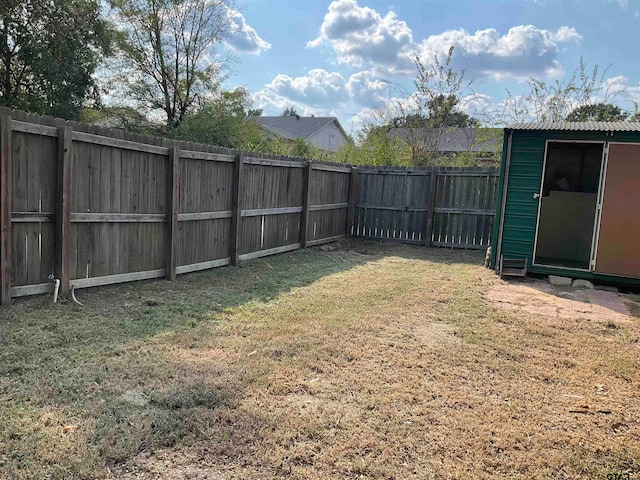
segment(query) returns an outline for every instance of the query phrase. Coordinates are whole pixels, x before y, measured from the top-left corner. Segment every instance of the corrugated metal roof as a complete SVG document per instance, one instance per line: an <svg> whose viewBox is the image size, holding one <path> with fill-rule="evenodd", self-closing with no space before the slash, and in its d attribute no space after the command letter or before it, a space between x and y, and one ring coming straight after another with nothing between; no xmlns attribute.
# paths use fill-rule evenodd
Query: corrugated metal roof
<svg viewBox="0 0 640 480"><path fill-rule="evenodd" d="M523 122L510 125L508 128L514 130L542 130L581 131L594 131L617 132L640 132L640 122L627 122L623 121L613 122L599 122L595 121L579 122L570 122L562 121L550 122L533 122L527 123Z"/></svg>

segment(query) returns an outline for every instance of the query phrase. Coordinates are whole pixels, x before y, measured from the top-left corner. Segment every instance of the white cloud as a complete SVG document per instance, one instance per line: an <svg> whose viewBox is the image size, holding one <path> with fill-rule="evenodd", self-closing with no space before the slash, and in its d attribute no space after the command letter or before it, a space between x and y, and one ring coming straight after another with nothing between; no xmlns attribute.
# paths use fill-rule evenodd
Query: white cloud
<svg viewBox="0 0 640 480"><path fill-rule="evenodd" d="M313 48L328 43L337 54L339 63L348 65L358 68L368 65L375 66L376 72L393 73L406 73L411 67L411 61L408 55L414 44L411 30L405 22L398 19L395 13L390 11L383 17L376 11L368 7L360 7L356 0L333 0L320 28L320 36L306 45Z"/></svg>
<svg viewBox="0 0 640 480"><path fill-rule="evenodd" d="M615 103L627 110L633 112L635 109L635 104L640 104L640 82L635 85L631 84L628 78L622 75L621 75L604 80L603 90L607 96L607 100L615 99Z"/></svg>
<svg viewBox="0 0 640 480"><path fill-rule="evenodd" d="M257 33L254 28L247 24L243 15L239 12L229 8L228 10L230 30L228 38L225 39L225 43L231 48L236 51L258 55L272 47L271 44L262 39Z"/></svg>
<svg viewBox="0 0 640 480"><path fill-rule="evenodd" d="M463 30L448 31L438 35L430 36L420 44L420 58L443 57L450 47L454 46L454 62L468 72L469 78L487 77L498 78L525 78L545 72L547 77L556 78L562 73L562 69L556 58L560 50L560 43L579 42L582 38L574 28L561 27L555 32L537 28L531 25L511 27L505 35L500 35L496 29L486 29L470 34Z"/></svg>
<svg viewBox="0 0 640 480"><path fill-rule="evenodd" d="M333 0L320 28L320 35L306 45L312 49L328 44L337 56L338 62L359 69L366 68L378 75L408 75L416 72L411 58L416 52L426 62L435 55L440 58L447 53L451 46L455 47L454 61L458 67L467 69L470 78L490 77L495 78L524 78L544 72L548 77L556 78L564 72L557 60L562 44L581 42L582 38L575 28L563 26L555 31L540 29L532 25L513 26L505 35L492 28L469 33L462 29L446 31L418 42L414 40L412 29L391 10L383 16L372 8L360 6L356 0Z"/></svg>
<svg viewBox="0 0 640 480"><path fill-rule="evenodd" d="M346 89L352 100L357 104L370 107L383 102L385 98L384 93L389 90L389 83L381 79L371 71L361 71L351 76L346 85Z"/></svg>
<svg viewBox="0 0 640 480"><path fill-rule="evenodd" d="M309 105L320 106L331 104L340 104L347 101L346 82L343 76L336 72L328 72L322 69L314 69L309 71L307 75L293 78L283 74L277 75L273 81L266 85L266 89L274 92L278 95L289 98L295 102L303 102Z"/></svg>

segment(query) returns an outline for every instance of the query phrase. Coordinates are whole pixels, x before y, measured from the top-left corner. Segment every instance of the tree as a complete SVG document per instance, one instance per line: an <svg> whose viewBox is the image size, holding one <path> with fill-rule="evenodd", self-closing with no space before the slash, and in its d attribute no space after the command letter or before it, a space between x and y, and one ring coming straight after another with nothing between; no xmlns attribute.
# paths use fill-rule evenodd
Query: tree
<svg viewBox="0 0 640 480"><path fill-rule="evenodd" d="M567 115L566 120L574 122L583 121L625 121L629 116L629 114L616 105L611 103L599 103L595 104L583 105L574 109Z"/></svg>
<svg viewBox="0 0 640 480"><path fill-rule="evenodd" d="M207 95L219 87L222 64L214 59L214 48L229 32L230 18L228 0L109 0L121 29L118 39L120 74L113 79L124 88L124 92L141 107L150 111L161 110L164 114L168 131L178 127L186 115L200 103L205 102Z"/></svg>
<svg viewBox="0 0 640 480"><path fill-rule="evenodd" d="M210 98L195 112L186 116L174 132L174 136L179 139L233 148L242 148L259 143L261 135L257 123L247 116L247 111L250 107L249 92L242 87L231 91L222 91Z"/></svg>
<svg viewBox="0 0 640 480"><path fill-rule="evenodd" d="M506 124L529 121L562 121L571 118L582 118L589 119L590 115L597 117L602 114L604 119L609 114L624 113L618 112L605 105L611 105L619 91L611 92L604 81L608 68L601 73L597 64L589 72L583 58L580 58L578 66L567 80L556 80L552 82L547 82L532 77L528 82L529 91L522 96L514 96L507 90L508 97L493 123L498 124Z"/></svg>
<svg viewBox="0 0 640 480"><path fill-rule="evenodd" d="M287 107L282 111L281 116L299 116L299 115L296 110L295 106L291 105L293 106Z"/></svg>
<svg viewBox="0 0 640 480"><path fill-rule="evenodd" d="M409 94L401 91L400 98L390 103L395 115L386 125L388 134L404 141L411 151L410 162L416 165L434 165L440 163L444 154L439 148L442 135L450 128L479 126L479 121L471 117L460 109L460 99L471 94L471 82L464 81L465 72L456 70L452 64L454 48L452 46L442 62L435 54L428 64L423 63L422 59L416 55L414 61L417 71L414 81L415 91Z"/></svg>
<svg viewBox="0 0 640 480"><path fill-rule="evenodd" d="M65 118L75 118L89 95L94 93L95 84L92 77L102 56L109 53L112 34L107 22L101 17L101 8L99 0L3 0L0 5L0 104L43 114L48 114Z"/></svg>

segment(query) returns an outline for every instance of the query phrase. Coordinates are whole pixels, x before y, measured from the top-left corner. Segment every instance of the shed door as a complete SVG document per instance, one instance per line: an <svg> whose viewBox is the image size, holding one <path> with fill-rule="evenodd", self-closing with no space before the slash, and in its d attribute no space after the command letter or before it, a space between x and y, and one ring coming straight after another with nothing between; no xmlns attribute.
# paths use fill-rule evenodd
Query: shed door
<svg viewBox="0 0 640 480"><path fill-rule="evenodd" d="M599 273L630 277L640 277L640 145L610 143L604 185L601 216L595 267L595 271Z"/></svg>

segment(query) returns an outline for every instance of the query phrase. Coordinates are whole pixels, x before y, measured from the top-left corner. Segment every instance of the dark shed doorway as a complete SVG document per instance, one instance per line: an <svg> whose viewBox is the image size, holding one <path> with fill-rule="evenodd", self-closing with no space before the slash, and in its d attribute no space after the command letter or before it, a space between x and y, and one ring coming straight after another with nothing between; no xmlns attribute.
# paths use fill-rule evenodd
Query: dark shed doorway
<svg viewBox="0 0 640 480"><path fill-rule="evenodd" d="M539 196L538 222L534 258L534 264L579 269L589 270L594 240L594 231L596 223L596 210L601 176L604 142L590 143L548 141L547 147L543 179Z"/></svg>

